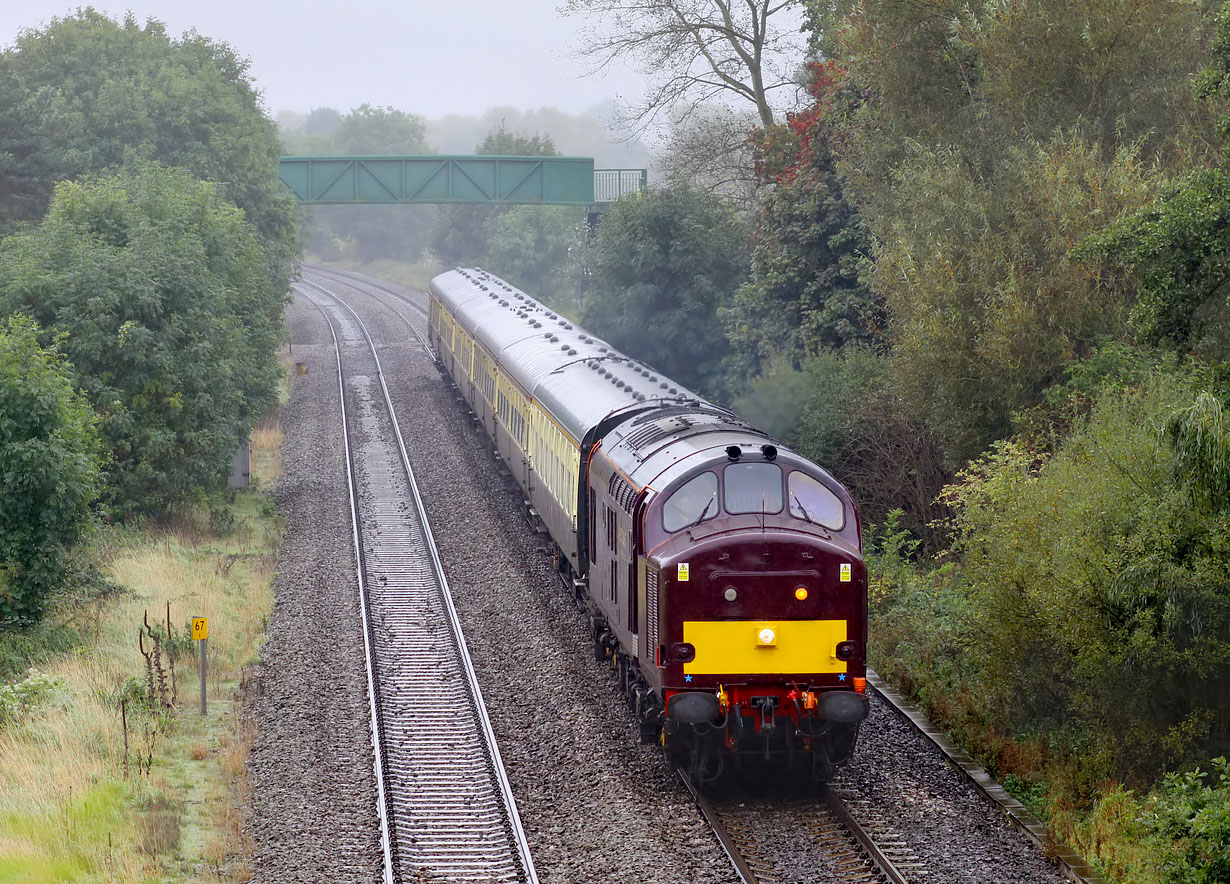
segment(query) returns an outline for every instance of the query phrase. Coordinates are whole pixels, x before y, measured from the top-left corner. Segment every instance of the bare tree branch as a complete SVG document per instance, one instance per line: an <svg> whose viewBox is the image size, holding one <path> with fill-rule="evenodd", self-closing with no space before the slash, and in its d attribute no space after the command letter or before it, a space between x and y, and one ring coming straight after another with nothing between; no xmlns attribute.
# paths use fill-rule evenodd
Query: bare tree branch
<svg viewBox="0 0 1230 884"><path fill-rule="evenodd" d="M642 131L663 113L669 113L678 105L725 98L734 99L736 104L751 103L762 127L773 126L781 110L794 102L798 88L792 75L804 59L804 41L799 26L799 0L567 0L559 12L589 21L578 55L589 61L593 73L607 70L616 63L626 64L649 76L654 85L630 114L633 127Z"/></svg>

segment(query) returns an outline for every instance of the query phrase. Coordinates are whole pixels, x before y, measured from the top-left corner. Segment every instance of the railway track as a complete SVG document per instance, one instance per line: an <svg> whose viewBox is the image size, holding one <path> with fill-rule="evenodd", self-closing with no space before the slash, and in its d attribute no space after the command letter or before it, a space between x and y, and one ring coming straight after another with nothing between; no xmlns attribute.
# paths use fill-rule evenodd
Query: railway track
<svg viewBox="0 0 1230 884"><path fill-rule="evenodd" d="M302 281L296 289L315 304L328 323L335 343L365 644L385 884L426 880L461 882L538 882L529 850L410 465L374 345L361 319L346 303L315 282Z"/></svg>
<svg viewBox="0 0 1230 884"><path fill-rule="evenodd" d="M682 770L677 771L744 884L786 884L829 880L846 884L909 884L904 873L919 867L913 853L871 808L860 807L858 817L849 808L858 801L840 784L828 788L820 798L784 799L779 795L764 799L729 796L713 797L699 790ZM765 841L765 832L775 830L772 817L780 816L794 825L774 841Z"/></svg>
<svg viewBox="0 0 1230 884"><path fill-rule="evenodd" d="M302 266L305 271L349 286L358 290L363 290L364 294L386 304L409 325L420 342L426 344L422 336L409 320L392 304L380 295L386 295L398 305L405 305L420 313L423 317L427 317L428 311L425 305L412 298L370 279L359 276L353 272L341 271L315 264L306 263Z"/></svg>

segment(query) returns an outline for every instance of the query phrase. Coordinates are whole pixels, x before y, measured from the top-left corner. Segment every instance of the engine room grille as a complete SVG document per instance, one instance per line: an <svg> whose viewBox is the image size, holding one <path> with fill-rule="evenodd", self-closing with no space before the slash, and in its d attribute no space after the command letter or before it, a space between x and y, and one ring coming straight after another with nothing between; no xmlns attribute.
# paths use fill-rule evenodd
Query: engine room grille
<svg viewBox="0 0 1230 884"><path fill-rule="evenodd" d="M628 514L632 513L636 495L636 491L632 484L619 474L615 473L611 477L608 490L615 503Z"/></svg>
<svg viewBox="0 0 1230 884"><path fill-rule="evenodd" d="M652 424L640 428L629 434L624 441L631 448L639 450L650 444L670 435L670 430L658 424Z"/></svg>
<svg viewBox="0 0 1230 884"><path fill-rule="evenodd" d="M646 568L646 599L647 645L651 658L658 645L658 609L659 573L654 567Z"/></svg>

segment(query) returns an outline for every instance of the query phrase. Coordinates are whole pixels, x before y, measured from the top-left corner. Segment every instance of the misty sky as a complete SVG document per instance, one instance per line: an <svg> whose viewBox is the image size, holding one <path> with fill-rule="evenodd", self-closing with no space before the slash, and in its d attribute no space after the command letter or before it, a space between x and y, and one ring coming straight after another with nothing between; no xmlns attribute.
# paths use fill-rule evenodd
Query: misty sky
<svg viewBox="0 0 1230 884"><path fill-rule="evenodd" d="M271 112L331 106L344 112L361 103L388 105L432 118L450 113L475 114L494 106L538 107L550 105L575 114L614 97L635 100L643 90L641 77L629 71L613 72L603 79L584 76L585 65L571 56L580 22L557 15L558 0L368 0L302 2L286 0L101 0L90 5L116 18L131 10L142 23L151 16L165 22L175 37L191 28L227 43L252 61L251 72ZM6 11L0 22L0 45L9 46L23 28L37 27L82 5L53 0L2 0Z"/></svg>

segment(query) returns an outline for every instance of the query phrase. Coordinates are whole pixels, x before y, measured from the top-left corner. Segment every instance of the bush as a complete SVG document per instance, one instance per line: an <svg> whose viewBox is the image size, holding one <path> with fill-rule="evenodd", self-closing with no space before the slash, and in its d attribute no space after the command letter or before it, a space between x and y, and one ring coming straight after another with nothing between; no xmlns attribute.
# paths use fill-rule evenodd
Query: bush
<svg viewBox="0 0 1230 884"><path fill-rule="evenodd" d="M723 361L732 351L719 315L747 274L746 228L729 204L709 193L680 185L618 200L600 224L588 257L593 283L582 307L581 323L619 349L703 395L722 401L727 397L728 380L723 375Z"/></svg>
<svg viewBox="0 0 1230 884"><path fill-rule="evenodd" d="M16 719L49 698L56 688L62 684L60 679L32 669L24 680L10 684L0 685L0 725Z"/></svg>
<svg viewBox="0 0 1230 884"><path fill-rule="evenodd" d="M1000 717L1009 727L1082 728L1093 734L1113 774L1149 780L1169 766L1206 758L1230 745L1230 723L1218 708L1230 682L1230 508L1212 506L1197 490L1211 486L1207 448L1191 443L1195 426L1212 427L1216 400L1198 395L1189 376L1159 372L1137 390L1105 394L1052 456L1040 457L1012 443L999 443L946 490L977 628L970 631Z"/></svg>
<svg viewBox="0 0 1230 884"><path fill-rule="evenodd" d="M99 480L98 445L94 414L85 399L74 390L69 378L70 368L57 350L39 347L37 325L27 318L15 317L0 325L0 622L28 622L38 618L47 595L67 572L66 547L75 542L90 523L89 505L95 497Z"/></svg>
<svg viewBox="0 0 1230 884"><path fill-rule="evenodd" d="M217 483L229 468L232 453L258 417L276 402L280 370L274 353L283 333L282 317L285 289L269 277L266 253L243 212L225 200L218 186L196 180L189 172L150 164L111 177L59 184L46 217L37 229L8 237L0 245L0 311L29 311L44 327L67 333L62 346L100 420L99 431L109 455L107 499L121 516L142 512L157 514Z"/></svg>
<svg viewBox="0 0 1230 884"><path fill-rule="evenodd" d="M1210 772L1198 770L1169 776L1156 802L1155 810L1149 821L1154 832L1166 839L1162 846L1164 879L1167 884L1228 884L1230 880L1230 764L1224 756L1213 760Z"/></svg>
<svg viewBox="0 0 1230 884"><path fill-rule="evenodd" d="M762 376L752 381L746 394L735 401L735 410L830 471L855 497L866 521L884 523L894 511L897 522L924 542L928 551L939 551L945 534L933 524L943 512L935 506L935 499L952 474L945 468L943 453L935 436L910 416L888 380L888 359L869 349L850 347L840 353L826 351L810 358L797 370L784 359L776 360Z"/></svg>

